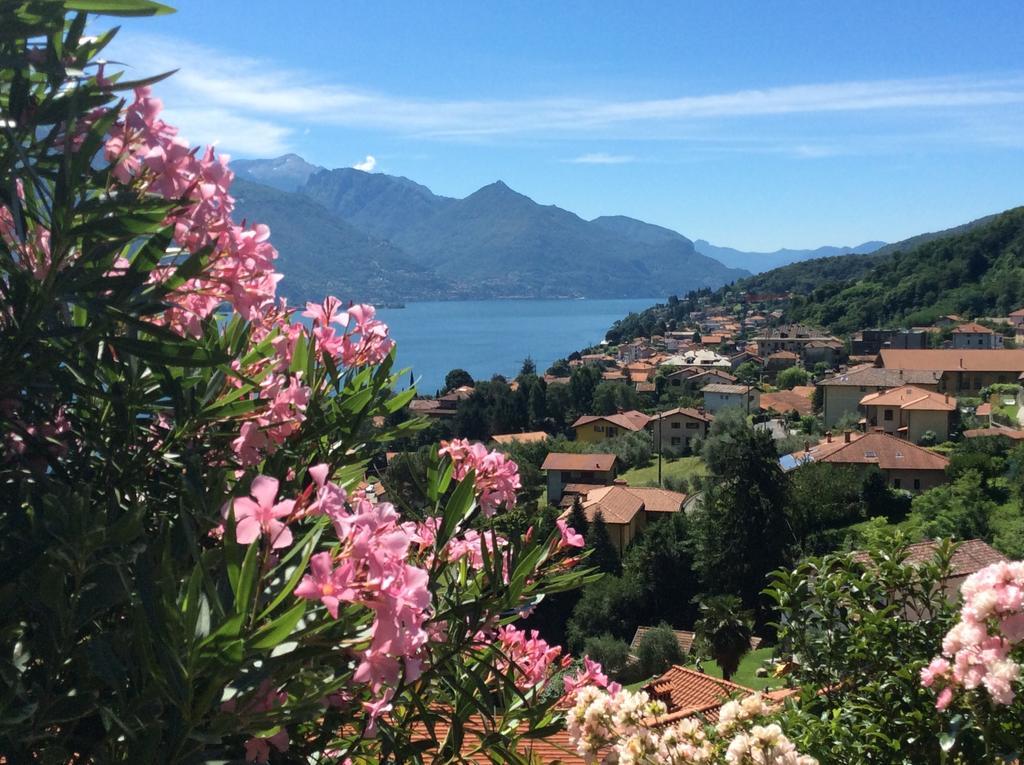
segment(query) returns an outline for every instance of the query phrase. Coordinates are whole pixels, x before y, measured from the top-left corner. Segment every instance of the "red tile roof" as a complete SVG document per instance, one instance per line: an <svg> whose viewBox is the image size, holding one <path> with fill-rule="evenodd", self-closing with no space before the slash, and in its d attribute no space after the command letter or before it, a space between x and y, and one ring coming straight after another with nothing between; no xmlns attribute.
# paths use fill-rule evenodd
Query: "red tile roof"
<svg viewBox="0 0 1024 765"><path fill-rule="evenodd" d="M549 434L543 431L533 431L535 432L516 433L495 435L491 438L496 442L502 444L507 444L516 442L523 443L529 443L542 442L550 438Z"/></svg>
<svg viewBox="0 0 1024 765"><path fill-rule="evenodd" d="M578 471L597 471L602 472L612 470L616 461L616 456L612 454L582 454L550 452L541 466L543 470Z"/></svg>
<svg viewBox="0 0 1024 765"><path fill-rule="evenodd" d="M974 350L954 349L885 349L880 352L881 363L887 369L983 372L1014 372L1018 374L1024 370L1024 349L978 349Z"/></svg>
<svg viewBox="0 0 1024 765"><path fill-rule="evenodd" d="M953 554L950 564L950 577L968 576L991 564L1005 561L1009 559L980 539L970 539L959 544ZM934 559L938 544L935 540L909 544L905 561L910 564L924 563ZM870 555L864 551L857 551L851 554L856 561L866 564L870 562Z"/></svg>
<svg viewBox="0 0 1024 765"><path fill-rule="evenodd" d="M775 393L762 393L759 400L760 409L765 411L772 410L781 413L795 411L802 415L809 415L813 413L812 401L809 396L794 389L779 391Z"/></svg>
<svg viewBox="0 0 1024 765"><path fill-rule="evenodd" d="M644 501L622 486L608 486L592 490L588 492L583 502L583 508L588 522L592 522L599 512L602 516L604 521L609 524L624 525L631 523L636 514L644 508Z"/></svg>
<svg viewBox="0 0 1024 765"><path fill-rule="evenodd" d="M882 368L876 367L871 364L866 364L850 368L846 371L821 381L817 384L828 386L858 386L882 388L890 388L908 384L921 386L926 385L937 386L942 371L937 368L931 369Z"/></svg>
<svg viewBox="0 0 1024 765"><path fill-rule="evenodd" d="M717 720L721 705L732 697L743 697L753 694L754 690L731 682L709 676L701 672L678 665L674 665L662 675L643 687L651 696L665 702L670 715L681 718L699 714L713 722Z"/></svg>
<svg viewBox="0 0 1024 765"><path fill-rule="evenodd" d="M625 430L634 431L640 431L647 425L651 418L644 413L633 410L607 415L588 415L580 417L571 425L574 429L594 422L605 421Z"/></svg>
<svg viewBox="0 0 1024 765"><path fill-rule="evenodd" d="M646 512L660 513L671 512L679 512L687 497L687 494L656 487L622 487L642 500Z"/></svg>
<svg viewBox="0 0 1024 765"><path fill-rule="evenodd" d="M1014 440L1024 440L1024 431L1014 429L998 427L986 428L971 429L963 431L964 437L968 438L991 437L997 437L1001 436Z"/></svg>
<svg viewBox="0 0 1024 765"><path fill-rule="evenodd" d="M898 408L905 410L922 410L952 412L957 409L957 401L949 395L927 390L910 385L865 395L859 403L863 406L878 406Z"/></svg>
<svg viewBox="0 0 1024 765"><path fill-rule="evenodd" d="M708 423L713 422L713 415L693 408L689 408L677 407L657 414L651 419L655 421L659 418L667 418L676 415L680 415Z"/></svg>
<svg viewBox="0 0 1024 765"><path fill-rule="evenodd" d="M975 322L971 322L961 325L952 330L953 334L963 333L980 334L994 334L993 330Z"/></svg>
<svg viewBox="0 0 1024 765"><path fill-rule="evenodd" d="M842 437L834 437L831 442L823 440L808 451L793 453L793 457L798 463L806 460L837 464L877 464L882 470L946 470L949 460L941 455L885 433L874 432L866 434L852 433L849 443Z"/></svg>

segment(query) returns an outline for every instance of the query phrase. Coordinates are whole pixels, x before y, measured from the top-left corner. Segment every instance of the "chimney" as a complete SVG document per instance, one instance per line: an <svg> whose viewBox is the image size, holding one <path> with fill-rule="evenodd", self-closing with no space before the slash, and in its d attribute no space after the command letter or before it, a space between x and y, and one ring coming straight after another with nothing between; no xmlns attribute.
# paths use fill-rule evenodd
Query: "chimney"
<svg viewBox="0 0 1024 765"><path fill-rule="evenodd" d="M618 486L628 486L628 481L623 478L615 478L612 482L613 485Z"/></svg>
<svg viewBox="0 0 1024 765"><path fill-rule="evenodd" d="M844 442L846 443L850 443L851 441L851 433L848 429L844 433Z"/></svg>
<svg viewBox="0 0 1024 765"><path fill-rule="evenodd" d="M809 452L811 447L810 442L805 440L804 445L804 450L805 452Z"/></svg>
<svg viewBox="0 0 1024 765"><path fill-rule="evenodd" d="M948 403L949 401L949 397L948 393L949 392L945 393L945 403Z"/></svg>
<svg viewBox="0 0 1024 765"><path fill-rule="evenodd" d="M826 431L825 436L826 434L826 443L831 443L832 441L832 433L829 429L829 431Z"/></svg>

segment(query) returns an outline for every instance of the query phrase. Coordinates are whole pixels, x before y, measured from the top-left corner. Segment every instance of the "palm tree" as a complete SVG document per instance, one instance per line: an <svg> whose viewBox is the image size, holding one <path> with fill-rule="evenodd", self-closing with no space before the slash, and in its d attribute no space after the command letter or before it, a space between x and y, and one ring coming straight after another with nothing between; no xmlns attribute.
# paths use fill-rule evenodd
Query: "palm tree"
<svg viewBox="0 0 1024 765"><path fill-rule="evenodd" d="M723 679L730 680L735 673L743 656L749 651L753 625L753 618L751 612L743 610L740 598L732 595L706 596L698 600L700 616L695 625L696 640L718 664L722 671Z"/></svg>

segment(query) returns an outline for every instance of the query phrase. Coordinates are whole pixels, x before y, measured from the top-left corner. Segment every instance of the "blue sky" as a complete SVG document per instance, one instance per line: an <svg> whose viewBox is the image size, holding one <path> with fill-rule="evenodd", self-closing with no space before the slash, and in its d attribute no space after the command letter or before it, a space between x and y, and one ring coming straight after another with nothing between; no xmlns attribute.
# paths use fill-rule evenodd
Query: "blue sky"
<svg viewBox="0 0 1024 765"><path fill-rule="evenodd" d="M1024 203L1024 62L1021 51L1024 5L1018 2L510 2L444 3L305 0L289 3L181 0L174 16L127 21L110 54L144 74L179 67L178 75L157 87L171 118L193 142L214 142L233 157L275 156L290 150L327 167L358 165L412 178L443 194L461 197L498 178L543 204L556 204L588 218L604 214L628 214L720 245L763 250L898 239L955 224Z"/></svg>

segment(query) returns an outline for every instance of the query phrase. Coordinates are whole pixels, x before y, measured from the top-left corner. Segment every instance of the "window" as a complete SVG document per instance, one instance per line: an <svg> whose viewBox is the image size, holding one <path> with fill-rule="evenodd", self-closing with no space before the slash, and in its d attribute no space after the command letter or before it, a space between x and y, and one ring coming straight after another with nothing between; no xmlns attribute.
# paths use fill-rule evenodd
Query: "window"
<svg viewBox="0 0 1024 765"><path fill-rule="evenodd" d="M897 478L893 479L893 486L896 490L901 488L901 479Z"/></svg>
<svg viewBox="0 0 1024 765"><path fill-rule="evenodd" d="M686 424L686 428L689 429L696 429L699 427L698 423L691 422L687 422Z"/></svg>
<svg viewBox="0 0 1024 765"><path fill-rule="evenodd" d="M603 433L604 431L604 427L600 425L595 425L594 428L595 432Z"/></svg>
<svg viewBox="0 0 1024 765"><path fill-rule="evenodd" d="M677 436L673 436L671 439L671 445L674 446L679 446L681 443L681 438Z"/></svg>
<svg viewBox="0 0 1024 765"><path fill-rule="evenodd" d="M671 382L672 386L679 387L681 383L680 379L678 378L674 378Z"/></svg>
<svg viewBox="0 0 1024 765"><path fill-rule="evenodd" d="M607 436L609 437L613 437L617 434L617 430L615 427L609 426L606 431Z"/></svg>
<svg viewBox="0 0 1024 765"><path fill-rule="evenodd" d="M681 423L677 421L671 423L671 428L674 429L680 429L681 425Z"/></svg>
<svg viewBox="0 0 1024 765"><path fill-rule="evenodd" d="M893 410L887 408L884 412L884 421L893 421Z"/></svg>
<svg viewBox="0 0 1024 765"><path fill-rule="evenodd" d="M920 479L916 478L915 478L913 482L914 491L915 490L920 490L921 488L921 483Z"/></svg>

